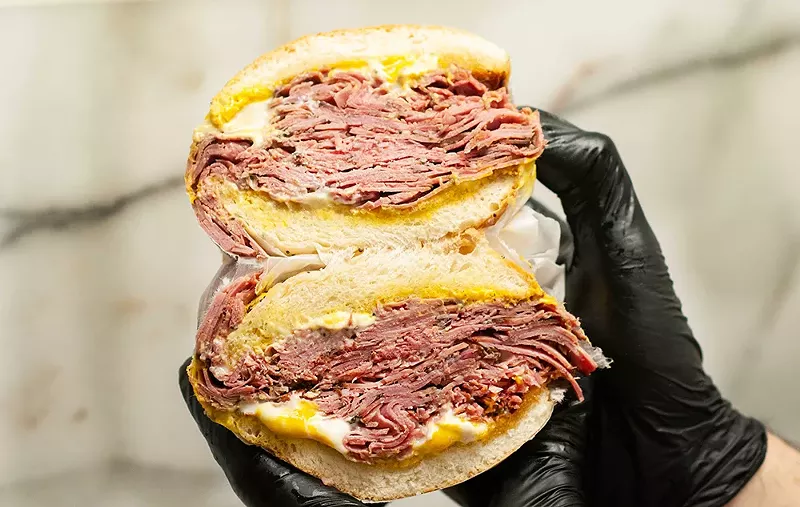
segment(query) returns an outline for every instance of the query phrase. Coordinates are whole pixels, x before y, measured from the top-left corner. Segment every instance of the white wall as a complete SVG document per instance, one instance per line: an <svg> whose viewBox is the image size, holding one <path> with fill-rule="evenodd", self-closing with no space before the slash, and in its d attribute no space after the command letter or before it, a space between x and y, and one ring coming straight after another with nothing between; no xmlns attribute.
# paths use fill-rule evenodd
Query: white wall
<svg viewBox="0 0 800 507"><path fill-rule="evenodd" d="M666 253L685 310L705 352L706 366L734 403L800 441L800 400L793 372L799 345L793 319L800 307L800 185L796 148L800 122L800 4L791 0L760 3L733 1L480 2L460 0L429 2L227 0L220 2L0 2L0 118L0 325L0 387L0 486L121 459L150 467L218 472L181 401L176 385L176 368L192 350L195 303L220 257L196 225L180 185L191 129L202 117L210 97L240 68L262 52L302 34L336 28L395 22L448 24L470 29L509 49L513 63L512 88L516 101L560 112L579 125L609 133L618 145Z"/></svg>
<svg viewBox="0 0 800 507"><path fill-rule="evenodd" d="M0 106L4 110L0 124L0 162L4 184L0 185L0 283L3 353L0 374L0 485L106 461L111 457L184 469L213 469L213 464L176 388L177 366L192 352L196 302L221 258L198 227L180 186L192 128L202 117L212 95L244 64L284 39L280 11L256 0L204 3L143 2L86 4L61 2L54 5L0 8ZM34 229L16 240L16 227ZM71 224L67 229L54 227L59 220Z"/></svg>

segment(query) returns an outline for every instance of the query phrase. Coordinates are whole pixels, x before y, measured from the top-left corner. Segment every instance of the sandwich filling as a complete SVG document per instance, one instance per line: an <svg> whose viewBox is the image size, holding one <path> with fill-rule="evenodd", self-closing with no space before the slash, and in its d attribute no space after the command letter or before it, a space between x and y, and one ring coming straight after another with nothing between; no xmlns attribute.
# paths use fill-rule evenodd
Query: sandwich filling
<svg viewBox="0 0 800 507"><path fill-rule="evenodd" d="M226 338L241 322L254 303L260 273L236 279L215 297L197 334L195 372L197 393L216 409L258 417L271 431L284 436L313 438L338 450L351 460L365 462L396 461L441 450L453 444L483 438L506 417L520 409L527 394L560 379L570 384L579 399L583 397L575 376L589 374L597 368L593 352L576 318L548 298L522 301L513 305L498 301L463 303L455 300L409 299L376 307L372 314L336 315L319 321L320 326L296 330L288 337L268 343L262 350L250 350L233 359L226 349Z"/></svg>
<svg viewBox="0 0 800 507"><path fill-rule="evenodd" d="M412 207L461 181L480 179L501 168L514 166L534 160L543 151L544 141L538 114L526 108L518 109L511 103L507 88L479 81L469 71L453 66L446 70L432 70L419 75L403 75L395 79L375 70L325 69L301 75L275 90L269 100L249 106L238 114L259 117L258 128L232 128L204 135L187 167L186 180L200 224L224 250L239 255L258 255L258 244L224 207L215 189L220 178L243 191L256 191L275 201L309 207L338 205L360 210L397 209Z"/></svg>

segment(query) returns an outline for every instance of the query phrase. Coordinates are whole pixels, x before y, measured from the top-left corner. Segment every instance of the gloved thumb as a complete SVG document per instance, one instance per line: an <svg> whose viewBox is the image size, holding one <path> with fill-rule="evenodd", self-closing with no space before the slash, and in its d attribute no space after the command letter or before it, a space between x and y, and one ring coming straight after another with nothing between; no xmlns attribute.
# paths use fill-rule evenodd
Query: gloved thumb
<svg viewBox="0 0 800 507"><path fill-rule="evenodd" d="M306 474L277 459L259 447L248 445L241 441L232 432L210 420L205 414L192 389L186 370L190 360L188 360L179 368L179 383L182 394L189 410L206 440L214 457L224 472L234 491L246 507L365 507L363 503L324 484L316 478ZM380 507L386 504L371 504Z"/></svg>
<svg viewBox="0 0 800 507"><path fill-rule="evenodd" d="M510 471L501 475L502 479L493 496L489 505L493 507L507 506L512 507L534 506L551 507L575 507L585 505L582 470L586 445L588 413L591 402L587 401L564 409L555 415L548 424L537 436L500 466Z"/></svg>
<svg viewBox="0 0 800 507"><path fill-rule="evenodd" d="M557 411L542 431L515 453L497 466L467 482L445 491L453 500L466 507L534 507L577 507L586 505L582 472L584 465L588 426L588 418L591 408L591 401L587 401L564 407ZM581 382L588 394L591 387L585 382Z"/></svg>

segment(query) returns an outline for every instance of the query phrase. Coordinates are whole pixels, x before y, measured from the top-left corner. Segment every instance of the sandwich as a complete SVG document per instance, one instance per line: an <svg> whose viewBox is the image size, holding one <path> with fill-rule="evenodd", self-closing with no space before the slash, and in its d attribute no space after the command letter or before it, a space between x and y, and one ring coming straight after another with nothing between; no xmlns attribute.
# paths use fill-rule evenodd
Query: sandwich
<svg viewBox="0 0 800 507"><path fill-rule="evenodd" d="M470 33L441 27L395 25L310 35L263 55L239 73L213 98L206 120L195 130L185 176L186 188L199 224L231 261L208 296L209 303L199 323L193 360L187 371L196 395L209 417L241 438L364 502L388 501L454 485L494 466L534 436L548 420L564 385L583 398L577 378L595 371L603 356L589 343L576 318L539 286L530 264L498 234L530 198L535 179L535 161L546 145L537 111L513 106L507 86L510 70L509 56L499 47Z"/></svg>

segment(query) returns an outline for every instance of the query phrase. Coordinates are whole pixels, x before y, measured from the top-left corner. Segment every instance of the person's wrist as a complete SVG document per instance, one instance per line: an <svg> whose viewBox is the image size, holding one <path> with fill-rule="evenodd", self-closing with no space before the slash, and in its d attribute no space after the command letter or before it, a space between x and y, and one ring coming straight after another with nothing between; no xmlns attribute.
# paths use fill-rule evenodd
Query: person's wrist
<svg viewBox="0 0 800 507"><path fill-rule="evenodd" d="M735 410L728 402L724 401L724 406L717 415L716 422L712 429L699 444L700 453L690 462L695 465L693 472L694 492L689 498L687 505L697 506L720 507L726 505L737 496L763 465L767 452L767 431L762 423Z"/></svg>
<svg viewBox="0 0 800 507"><path fill-rule="evenodd" d="M767 437L766 454L763 464L758 468L755 474L727 505L731 507L752 507L757 506L786 507L795 506L800 495L800 453L774 434L768 432Z"/></svg>

